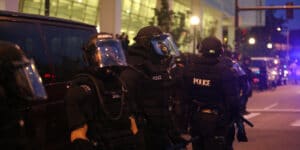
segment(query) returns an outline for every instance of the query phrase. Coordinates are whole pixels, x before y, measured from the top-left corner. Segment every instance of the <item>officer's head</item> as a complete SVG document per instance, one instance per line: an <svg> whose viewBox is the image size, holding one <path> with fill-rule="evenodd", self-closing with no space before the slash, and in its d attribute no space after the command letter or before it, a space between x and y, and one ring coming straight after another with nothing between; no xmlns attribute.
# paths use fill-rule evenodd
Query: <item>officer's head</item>
<svg viewBox="0 0 300 150"><path fill-rule="evenodd" d="M47 97L41 78L37 71L35 66L33 60L28 59L24 54L22 50L16 45L10 42L0 41L0 68L1 72L0 77L0 83L2 96L4 95L9 98L13 99L14 98L18 98L29 100L46 99Z"/></svg>
<svg viewBox="0 0 300 150"><path fill-rule="evenodd" d="M122 48L120 41L116 39L114 39L112 34L104 33L100 33L91 37L88 42L83 49L84 53L84 55L83 53L84 59L88 66L93 67L100 68L113 68L123 66L127 66L127 64L123 49Z"/></svg>
<svg viewBox="0 0 300 150"><path fill-rule="evenodd" d="M161 29L157 27L153 26L148 26L141 28L134 39L138 45L144 48L143 50L149 52L149 53L153 53L160 58L164 58L174 56L179 56L179 52L177 47L170 34L163 33Z"/></svg>
<svg viewBox="0 0 300 150"><path fill-rule="evenodd" d="M251 63L251 58L249 56L246 56L242 57L243 64L247 65L248 67Z"/></svg>
<svg viewBox="0 0 300 150"><path fill-rule="evenodd" d="M209 36L211 37L208 37L202 40L201 45L200 51L198 51L204 55L202 56L214 57L218 57L223 53L223 49L221 41L217 38L213 36Z"/></svg>

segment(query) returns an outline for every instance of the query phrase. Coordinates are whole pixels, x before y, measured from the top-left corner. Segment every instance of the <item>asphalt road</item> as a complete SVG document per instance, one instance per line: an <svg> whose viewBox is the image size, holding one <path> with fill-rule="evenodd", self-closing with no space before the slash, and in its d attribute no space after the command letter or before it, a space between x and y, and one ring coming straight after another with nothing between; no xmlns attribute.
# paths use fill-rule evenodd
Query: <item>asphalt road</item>
<svg viewBox="0 0 300 150"><path fill-rule="evenodd" d="M234 150L300 150L300 85L284 85L286 86L281 86L276 89L272 91L254 92L253 96L249 100L248 105L248 109L251 113L248 115L243 116L248 119L254 124L254 128L246 127L249 142L234 142Z"/></svg>

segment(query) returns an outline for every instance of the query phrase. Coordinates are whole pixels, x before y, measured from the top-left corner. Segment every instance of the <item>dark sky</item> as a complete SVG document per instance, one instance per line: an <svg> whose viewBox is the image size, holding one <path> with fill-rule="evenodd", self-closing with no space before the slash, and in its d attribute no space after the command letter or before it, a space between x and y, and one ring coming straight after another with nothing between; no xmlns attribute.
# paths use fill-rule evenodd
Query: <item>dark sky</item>
<svg viewBox="0 0 300 150"><path fill-rule="evenodd" d="M287 23L287 25L291 30L296 29L300 29L300 9L294 9L294 18L289 20ZM299 7L300 3L300 0L265 0L266 4L266 6L277 5L275 6L279 5L283 5L287 2L292 2L295 4L293 5L298 5ZM277 10L275 14L277 17L281 17L286 18L286 14L285 10Z"/></svg>

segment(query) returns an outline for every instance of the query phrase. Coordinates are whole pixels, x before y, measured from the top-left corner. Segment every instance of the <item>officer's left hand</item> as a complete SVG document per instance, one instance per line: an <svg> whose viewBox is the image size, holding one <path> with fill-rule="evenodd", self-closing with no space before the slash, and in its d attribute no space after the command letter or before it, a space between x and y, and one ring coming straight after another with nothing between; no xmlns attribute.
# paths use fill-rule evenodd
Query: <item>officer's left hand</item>
<svg viewBox="0 0 300 150"><path fill-rule="evenodd" d="M180 136L183 140L188 141L190 141L192 138L190 134L181 134ZM193 149L192 144L192 142L190 142L186 145L185 149L186 147L186 150L192 150Z"/></svg>

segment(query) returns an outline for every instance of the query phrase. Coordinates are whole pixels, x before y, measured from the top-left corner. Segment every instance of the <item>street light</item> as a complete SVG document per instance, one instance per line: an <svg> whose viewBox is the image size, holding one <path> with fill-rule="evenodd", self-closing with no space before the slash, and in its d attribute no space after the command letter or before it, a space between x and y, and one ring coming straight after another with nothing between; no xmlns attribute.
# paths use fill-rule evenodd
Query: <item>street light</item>
<svg viewBox="0 0 300 150"><path fill-rule="evenodd" d="M267 47L268 49L272 49L273 48L273 44L269 42L268 44L267 42Z"/></svg>
<svg viewBox="0 0 300 150"><path fill-rule="evenodd" d="M289 56L290 44L290 32L288 27L287 29L287 27L282 29L281 27L277 27L277 31L279 32L283 31L286 32L286 56L285 56L287 60L289 60ZM279 29L281 30L278 30Z"/></svg>
<svg viewBox="0 0 300 150"><path fill-rule="evenodd" d="M250 45L254 45L256 42L256 41L254 37L250 37L248 41L248 42Z"/></svg>
<svg viewBox="0 0 300 150"><path fill-rule="evenodd" d="M193 52L195 55L196 49L196 37L197 39L196 34L196 28L198 24L199 26L200 20L198 16L192 16L190 20L191 25L193 26L193 31L194 29L193 33L194 31L193 45Z"/></svg>
<svg viewBox="0 0 300 150"><path fill-rule="evenodd" d="M279 32L282 30L281 27L277 27L276 30Z"/></svg>

